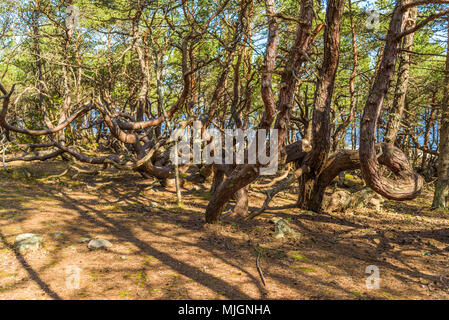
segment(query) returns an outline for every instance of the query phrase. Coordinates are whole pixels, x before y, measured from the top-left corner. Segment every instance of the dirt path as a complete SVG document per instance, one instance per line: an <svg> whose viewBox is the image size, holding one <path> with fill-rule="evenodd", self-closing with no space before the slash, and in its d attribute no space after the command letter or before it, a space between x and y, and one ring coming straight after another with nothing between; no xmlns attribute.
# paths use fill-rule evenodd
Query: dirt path
<svg viewBox="0 0 449 320"><path fill-rule="evenodd" d="M142 180L138 175L117 173L111 170L96 176L81 175L72 181L67 177L44 180L35 178L64 171L64 164L60 161L25 165L32 178L24 178L23 164L14 164L12 173L0 172L0 299L293 299L449 299L449 221L447 212L432 211L427 208L431 199L431 191L426 192L416 200L404 203L386 202L380 211L366 209L336 214L316 214L295 209L273 210L251 223L243 225L229 224L214 226L203 226L204 209L210 196L206 189L192 191L193 184L187 183L183 191L185 205L183 209L176 208L174 191L161 189L155 182ZM43 248L22 254L13 250L14 239L20 233L34 233L43 235ZM283 217L302 237L298 240L272 239L273 225L268 222L272 215ZM106 251L90 251L85 243L79 240L84 237L108 239L114 246ZM378 267L380 274L380 288L371 290L365 285L369 274L364 271L371 265ZM262 252L261 263L267 285L263 286L256 267L257 254L252 244L257 244ZM76 289L67 288L67 280L77 267L80 272L80 287ZM275 205L292 204L296 197L291 194L281 194ZM249 205L256 206L263 202L263 194L251 192ZM63 237L55 238L55 232L64 233Z"/></svg>

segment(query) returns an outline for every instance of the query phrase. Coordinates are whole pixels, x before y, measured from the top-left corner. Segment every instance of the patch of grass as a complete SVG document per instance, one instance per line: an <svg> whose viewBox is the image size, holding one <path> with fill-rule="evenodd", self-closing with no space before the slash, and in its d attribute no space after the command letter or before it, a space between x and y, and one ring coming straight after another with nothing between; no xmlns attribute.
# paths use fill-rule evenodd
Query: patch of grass
<svg viewBox="0 0 449 320"><path fill-rule="evenodd" d="M211 199L212 195L211 196L210 192L201 192L203 193L199 193L195 195L198 198L203 200L208 201Z"/></svg>
<svg viewBox="0 0 449 320"><path fill-rule="evenodd" d="M131 279L133 277L133 273L127 273L121 276L123 277L121 278L126 279Z"/></svg>
<svg viewBox="0 0 449 320"><path fill-rule="evenodd" d="M92 273L89 273L89 275L92 279L92 281L97 281L99 277L99 274L94 272L90 272Z"/></svg>
<svg viewBox="0 0 449 320"><path fill-rule="evenodd" d="M72 187L77 187L85 185L85 183L81 181L73 180L68 180L67 183Z"/></svg>
<svg viewBox="0 0 449 320"><path fill-rule="evenodd" d="M398 298L391 294L386 292L382 292L380 293L382 297L386 298L388 300L398 300Z"/></svg>
<svg viewBox="0 0 449 320"><path fill-rule="evenodd" d="M2 271L0 271L0 278L7 278L11 277L15 275L14 273L9 273Z"/></svg>
<svg viewBox="0 0 449 320"><path fill-rule="evenodd" d="M331 290L325 289L321 292L323 292L323 294L330 296L334 295L333 294L333 292Z"/></svg>
<svg viewBox="0 0 449 320"><path fill-rule="evenodd" d="M149 280L145 271L143 270L137 274L137 284L141 287L145 287Z"/></svg>
<svg viewBox="0 0 449 320"><path fill-rule="evenodd" d="M307 258L301 255L300 255L298 251L289 251L287 255L292 258L296 260L306 261L307 259Z"/></svg>
<svg viewBox="0 0 449 320"><path fill-rule="evenodd" d="M13 179L20 179L24 178L24 174L22 173L18 170L16 170L12 169L14 170L9 169L11 170L10 175Z"/></svg>
<svg viewBox="0 0 449 320"><path fill-rule="evenodd" d="M362 292L358 290L354 290L350 291L350 293L358 297L361 297L362 296Z"/></svg>
<svg viewBox="0 0 449 320"><path fill-rule="evenodd" d="M179 213L183 212L184 209L176 204L175 204L170 207L164 208L164 210L168 211L168 212L176 214Z"/></svg>
<svg viewBox="0 0 449 320"><path fill-rule="evenodd" d="M86 298L90 295L89 294L88 292L83 290L84 291L81 291L75 294L74 297L77 298Z"/></svg>
<svg viewBox="0 0 449 320"><path fill-rule="evenodd" d="M126 290L121 290L123 291L120 291L119 295L121 298L125 298L130 295L130 292Z"/></svg>
<svg viewBox="0 0 449 320"><path fill-rule="evenodd" d="M295 266L294 265L295 269L297 269L303 272L308 273L315 273L318 271L312 268L306 267L301 267Z"/></svg>
<svg viewBox="0 0 449 320"><path fill-rule="evenodd" d="M155 259L151 257L146 257L144 260L143 264L146 265L151 265L155 263L156 261L157 263L157 259Z"/></svg>
<svg viewBox="0 0 449 320"><path fill-rule="evenodd" d="M348 180L357 180L358 178L356 176L349 174L345 174L345 179Z"/></svg>
<svg viewBox="0 0 449 320"><path fill-rule="evenodd" d="M312 211L304 211L300 213L302 214L312 216L314 216L318 214Z"/></svg>
<svg viewBox="0 0 449 320"><path fill-rule="evenodd" d="M0 293L2 293L13 289L14 288L13 284L11 284L4 287L1 287L0 289Z"/></svg>

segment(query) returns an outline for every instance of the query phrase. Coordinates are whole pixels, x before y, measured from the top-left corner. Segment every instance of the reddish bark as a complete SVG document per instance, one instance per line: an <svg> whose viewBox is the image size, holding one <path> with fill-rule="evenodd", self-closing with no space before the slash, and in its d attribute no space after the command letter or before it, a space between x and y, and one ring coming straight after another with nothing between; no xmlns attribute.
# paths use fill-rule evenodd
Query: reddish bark
<svg viewBox="0 0 449 320"><path fill-rule="evenodd" d="M398 1L396 8L394 10L391 20L381 63L372 87L368 96L361 123L360 134L360 151L361 169L362 175L367 184L376 192L389 199L400 200L412 199L417 196L421 190L423 185L423 178L411 170L405 170L400 172L400 180L395 181L382 176L379 168L378 156L375 149L375 139L377 130L377 122L380 116L383 102L389 88L395 69L397 57L400 49L401 39L399 36L403 30L405 13L401 9L401 1Z"/></svg>
<svg viewBox="0 0 449 320"><path fill-rule="evenodd" d="M290 51L289 62L282 75L282 88L279 94L278 115L276 119L275 128L279 130L279 136L278 140L279 146L282 146L285 140L290 114L293 102L293 95L297 82L297 72L307 57L310 43L313 38L311 31L313 15L313 0L303 0L301 3L301 9L300 13L301 21L298 25L295 41ZM256 179L259 175L258 165L248 164L237 166L231 173L218 187L216 191L213 195L206 209L206 222L210 223L214 223L218 222L224 206L236 192ZM274 99L271 84L271 78L272 68L275 64L277 41L277 24L273 15L274 11L274 0L266 0L268 20L269 36L267 41L265 63L269 67L267 71L263 73L261 93L265 108L265 112L259 127L264 128L270 127L274 116Z"/></svg>
<svg viewBox="0 0 449 320"><path fill-rule="evenodd" d="M312 143L312 151L306 155L303 165L310 169L299 178L299 185L298 206L306 209L318 211L321 205L321 201L317 201L316 194L318 192L316 182L325 163L330 149L330 109L336 73L338 65L340 49L340 38L341 22L345 0L329 0L326 12L326 24L324 34L324 52L323 63L319 74L319 78L315 94L313 120Z"/></svg>

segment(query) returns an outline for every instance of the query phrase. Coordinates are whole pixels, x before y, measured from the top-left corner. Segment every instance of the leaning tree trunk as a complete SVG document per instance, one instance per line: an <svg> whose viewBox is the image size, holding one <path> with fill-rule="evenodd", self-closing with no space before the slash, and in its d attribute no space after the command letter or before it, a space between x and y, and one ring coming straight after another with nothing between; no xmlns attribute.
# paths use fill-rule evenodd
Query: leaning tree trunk
<svg viewBox="0 0 449 320"><path fill-rule="evenodd" d="M449 181L448 177L449 167L449 39L448 44L446 58L446 70L444 84L444 91L443 100L441 105L442 111L441 109L440 136L440 141L438 163L437 167L438 177L437 182L436 180L433 202L432 206L436 208L445 208L449 189ZM449 24L448 26L448 37L449 35ZM448 18L448 24L449 22L449 16Z"/></svg>
<svg viewBox="0 0 449 320"><path fill-rule="evenodd" d="M397 81L393 100L393 104L389 114L389 119L387 125L387 129L385 134L384 141L390 143L395 143L397 134L399 130L402 116L405 106L405 102L409 79L410 61L411 52L413 45L414 37L414 33L410 33L404 37L402 47L403 51L400 55ZM416 23L417 13L417 6L410 9L408 22L410 28L414 27Z"/></svg>

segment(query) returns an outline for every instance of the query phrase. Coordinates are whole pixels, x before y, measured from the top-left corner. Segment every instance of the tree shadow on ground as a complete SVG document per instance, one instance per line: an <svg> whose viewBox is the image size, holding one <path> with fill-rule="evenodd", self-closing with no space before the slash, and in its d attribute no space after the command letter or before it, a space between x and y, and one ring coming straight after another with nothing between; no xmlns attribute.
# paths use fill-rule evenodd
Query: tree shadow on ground
<svg viewBox="0 0 449 320"><path fill-rule="evenodd" d="M344 282L345 277L357 279L362 283L367 276L364 269L369 265L376 265L385 274L403 284L404 288L388 287L388 293L395 297L406 297L406 292L411 295L427 296L420 288L423 279L429 282L439 283L441 274L433 274L423 267L424 259L420 256L420 264L416 264L417 255L424 250L440 261L448 258L446 252L435 245L422 241L433 240L448 244L449 227L441 227L434 230L400 230L398 222L394 221L386 227L372 221L378 219L369 216L351 217L341 214L336 215L307 213L297 209L271 210L266 211L284 218L302 235L301 241L273 241L268 220L263 218L237 225L227 224L205 228L203 214L207 201L206 188L195 191L184 190L184 209L175 208L174 191L159 188L157 181L141 180L134 174L118 174L114 171L105 175L93 176L81 176L74 182L68 178L52 183L43 183L27 180L16 181L16 186L8 185L0 196L10 204L9 212L20 212L19 217L12 218L17 223L26 224L36 209L31 209L27 203L34 199L52 199L54 206L68 213L60 227L62 232L90 238L93 232L97 236L112 237L115 244L130 244L136 250L132 252L132 256L151 256L160 261L165 269L172 270L208 290L230 299L262 299L270 296L270 290L286 290L275 297L320 299L329 298L383 298L378 294L368 291L359 296L359 285ZM16 259L28 273L30 279L52 298L57 299L68 296L58 291L40 275L49 265L35 270L24 256L16 255ZM259 244L263 251L262 266L267 282L267 288L262 285L255 265L256 253L250 242ZM124 274L135 272L136 268L102 266L98 272ZM288 260L286 254L294 249L308 258L304 261ZM216 265L220 265L220 272L238 273L237 281L216 274ZM110 252L119 258L130 253L115 248ZM8 235L2 234L1 240L8 249L12 250ZM158 297L172 299L177 296L168 290ZM171 284L187 285L185 281L174 279ZM4 222L0 229L12 219L2 216ZM102 255L107 253L93 252L89 255ZM38 209L45 215L45 205ZM49 232L44 228L39 228L38 232ZM443 272L442 268L435 268L435 272ZM154 202L156 207L150 206L150 202ZM115 290L119 284L111 285ZM189 297L189 291L182 296Z"/></svg>

